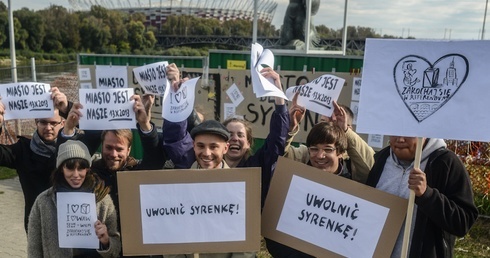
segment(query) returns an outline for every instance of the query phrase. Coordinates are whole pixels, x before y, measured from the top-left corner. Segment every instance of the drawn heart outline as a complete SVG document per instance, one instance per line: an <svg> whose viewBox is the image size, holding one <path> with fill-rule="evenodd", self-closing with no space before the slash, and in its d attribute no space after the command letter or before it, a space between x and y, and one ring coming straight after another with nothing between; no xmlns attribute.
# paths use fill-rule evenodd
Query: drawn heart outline
<svg viewBox="0 0 490 258"><path fill-rule="evenodd" d="M175 100L178 102L176 103L180 103L181 99L181 92L175 94Z"/></svg>
<svg viewBox="0 0 490 258"><path fill-rule="evenodd" d="M453 53L442 56L432 64L426 58L416 55L409 55L402 58L397 62L393 69L393 75L396 88L400 97L407 108L418 122L421 122L436 112L452 98L467 79L469 72L469 63L466 57L460 54Z"/></svg>
<svg viewBox="0 0 490 258"><path fill-rule="evenodd" d="M72 204L71 207L72 212L75 213L78 211L79 207L79 205L77 204Z"/></svg>

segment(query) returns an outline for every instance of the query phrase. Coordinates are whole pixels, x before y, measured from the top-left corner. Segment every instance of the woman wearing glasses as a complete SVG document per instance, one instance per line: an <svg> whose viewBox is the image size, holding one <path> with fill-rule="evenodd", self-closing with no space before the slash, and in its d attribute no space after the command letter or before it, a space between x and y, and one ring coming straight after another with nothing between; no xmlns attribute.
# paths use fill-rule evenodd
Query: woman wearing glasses
<svg viewBox="0 0 490 258"><path fill-rule="evenodd" d="M295 97L290 112L291 123L290 128L292 132L289 133L289 137L284 156L309 165L319 169L325 172L334 174L364 183L374 162L374 152L349 126L351 118L347 117L347 112L341 107L334 102L334 113L328 122L321 122L315 125L310 131L306 140L306 145L301 145L297 148L290 145L293 137L297 132L298 125L304 115L304 109L296 104L297 95ZM266 238L267 248L270 254L274 257L289 258L308 258L314 257L305 253ZM346 157L350 158L350 162L347 162Z"/></svg>

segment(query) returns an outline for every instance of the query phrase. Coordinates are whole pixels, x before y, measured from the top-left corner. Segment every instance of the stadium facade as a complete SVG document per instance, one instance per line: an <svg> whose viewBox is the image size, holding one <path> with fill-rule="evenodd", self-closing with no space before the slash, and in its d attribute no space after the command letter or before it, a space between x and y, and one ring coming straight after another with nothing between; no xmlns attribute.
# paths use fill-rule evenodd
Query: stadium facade
<svg viewBox="0 0 490 258"><path fill-rule="evenodd" d="M239 19L253 20L254 8L254 0L160 0L69 0L70 5L75 9L80 10L88 10L93 5L99 5L107 9L118 10L129 13L144 13L147 19L146 23L158 28L161 24L165 23L168 16L177 15L188 15L203 18L211 18L223 21ZM273 0L258 0L258 8L257 6L258 19L270 23L274 16L278 4Z"/></svg>

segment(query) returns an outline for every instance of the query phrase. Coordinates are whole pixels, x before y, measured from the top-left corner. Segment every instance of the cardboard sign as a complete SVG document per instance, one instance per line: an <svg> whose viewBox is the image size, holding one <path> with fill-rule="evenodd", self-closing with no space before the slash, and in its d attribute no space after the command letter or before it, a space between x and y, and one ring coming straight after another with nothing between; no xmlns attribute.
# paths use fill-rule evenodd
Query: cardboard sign
<svg viewBox="0 0 490 258"><path fill-rule="evenodd" d="M433 41L411 40L387 40L367 39L364 63L357 132L417 137L426 137L490 142L490 135L487 128L490 123L490 116L485 114L489 107L488 98L490 91L485 75L490 71L490 46L489 41Z"/></svg>
<svg viewBox="0 0 490 258"><path fill-rule="evenodd" d="M344 84L345 80L339 77L327 74L325 74L303 85L288 88L285 95L290 99L292 99L295 93L299 91L298 104L306 108L307 109L326 116L331 116L333 112L333 101L337 101Z"/></svg>
<svg viewBox="0 0 490 258"><path fill-rule="evenodd" d="M168 61L159 62L139 67L133 69L133 73L137 81L142 87L146 95L147 94L158 95L163 96L167 87L169 83L166 72L166 66L168 66Z"/></svg>
<svg viewBox="0 0 490 258"><path fill-rule="evenodd" d="M260 190L260 168L235 168L233 169L196 170L129 171L117 172L118 183L123 250L123 255L185 254L190 253L219 253L253 251L260 251Z"/></svg>
<svg viewBox="0 0 490 258"><path fill-rule="evenodd" d="M80 103L84 106L81 110L83 114L79 121L80 129L97 130L122 129L129 129L136 128L136 123L135 114L133 109L134 101L130 101L130 97L134 94L134 90L131 88L124 89L113 89L109 90L91 89L79 89L79 95Z"/></svg>
<svg viewBox="0 0 490 258"><path fill-rule="evenodd" d="M96 65L96 87L99 89L107 89L128 88L128 72L126 66L110 66Z"/></svg>
<svg viewBox="0 0 490 258"><path fill-rule="evenodd" d="M41 83L29 82L22 83L0 84L0 96L5 107L4 120L21 119L44 118L50 118L54 116L54 107L52 99L51 101L50 85Z"/></svg>
<svg viewBox="0 0 490 258"><path fill-rule="evenodd" d="M321 171L315 168L280 156L263 211L262 218L262 235L273 240L317 257L389 257L391 253L406 214L407 200L386 193L348 179Z"/></svg>
<svg viewBox="0 0 490 258"><path fill-rule="evenodd" d="M57 192L57 208L58 228L59 248L82 248L99 249L99 240L96 234L94 225L97 220L95 197L94 193L72 192Z"/></svg>

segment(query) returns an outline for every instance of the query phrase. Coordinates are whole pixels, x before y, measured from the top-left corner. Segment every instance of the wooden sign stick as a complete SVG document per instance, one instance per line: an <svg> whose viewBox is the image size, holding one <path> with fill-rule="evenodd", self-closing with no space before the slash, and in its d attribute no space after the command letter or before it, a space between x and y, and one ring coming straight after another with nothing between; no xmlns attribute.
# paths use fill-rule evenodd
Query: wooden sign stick
<svg viewBox="0 0 490 258"><path fill-rule="evenodd" d="M410 192L408 204L407 214L405 222L404 231L403 241L401 255L402 258L406 258L408 253L408 245L410 241L410 236L411 228L413 213L414 208L415 194L414 190L410 189ZM423 144L423 138L421 137L417 137L417 144L414 163L414 168L420 168L420 164Z"/></svg>

